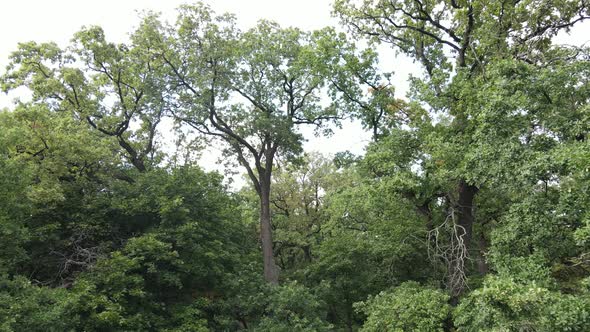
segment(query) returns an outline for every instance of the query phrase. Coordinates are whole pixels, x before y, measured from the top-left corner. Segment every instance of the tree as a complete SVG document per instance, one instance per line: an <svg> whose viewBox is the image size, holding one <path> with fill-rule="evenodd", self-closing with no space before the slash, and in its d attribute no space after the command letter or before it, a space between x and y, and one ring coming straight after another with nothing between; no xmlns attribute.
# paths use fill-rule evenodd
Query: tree
<svg viewBox="0 0 590 332"><path fill-rule="evenodd" d="M422 164L421 181L431 178L442 180L427 198L421 200L427 212L434 201L441 198L447 201L447 215L452 225L451 230L459 240L452 252L457 253L449 261L447 285L455 297L465 289L465 257L469 252L477 258L480 273L485 274L487 269L483 256L487 247L485 238L481 238L474 244L474 229L478 228L474 212L476 198L485 184L485 180L477 173L482 171L470 156L477 154L479 139L476 132L479 125L476 121L482 113L481 103L474 103L472 97L490 77L490 68L503 60L530 64L536 67L543 67L552 61L544 55L551 51L551 38L561 30L567 30L577 23L589 18L589 7L585 1L548 1L539 6L536 1L505 1L492 3L480 1L364 1L359 6L348 0L340 0L335 3L336 13L355 34L367 37L376 42L388 43L398 51L408 55L423 65L425 76L421 79L413 77L413 99L427 105L430 111L440 111L442 121L434 121L432 112L426 122L410 125L418 130L425 139L419 149L427 162ZM419 197L424 193L408 191L408 197ZM525 112L535 113L533 108L525 108ZM490 102L488 94L486 99L479 101ZM492 109L499 111L496 104Z"/></svg>
<svg viewBox="0 0 590 332"><path fill-rule="evenodd" d="M389 128L397 126L403 123L406 104L403 100L394 98L395 88L390 84L391 74L387 73L380 73L377 68L378 54L374 49L364 49L358 54L353 44L340 51L342 61L331 66L331 72L327 77L330 82L331 95L333 99L341 101L341 107L344 107L351 118L359 119L365 130L370 130L374 142L388 133Z"/></svg>
<svg viewBox="0 0 590 332"><path fill-rule="evenodd" d="M585 331L589 323L588 314L590 307L590 298L587 293L579 296L552 291L544 286L534 282L518 282L507 276L491 276L486 278L483 287L473 291L454 311L455 324L461 331L496 331L500 330L513 331L531 330L540 331Z"/></svg>
<svg viewBox="0 0 590 332"><path fill-rule="evenodd" d="M353 330L362 324L364 315L354 311L353 304L407 280L424 281L433 275L428 259L422 217L396 191L396 182L386 178L374 179L359 166L351 167L331 175L330 184L326 190L324 211L329 219L323 224L319 236L321 240L314 248L314 260L301 274L306 283L314 286L330 308L328 319L335 325L343 329Z"/></svg>
<svg viewBox="0 0 590 332"><path fill-rule="evenodd" d="M310 263L313 259L315 246L320 243L322 227L328 218L325 207L324 197L328 188L334 168L332 162L316 152L305 155L301 164L297 165L292 164L282 165L276 172L272 183L273 187L271 195L271 210L273 217L275 240L275 251L282 269L291 269L296 270L301 269L302 265Z"/></svg>
<svg viewBox="0 0 590 332"><path fill-rule="evenodd" d="M36 105L22 104L14 110L0 113L0 144L4 147L0 153L5 181L3 188L7 189L0 212L0 219L7 224L3 229L7 237L2 242L11 245L11 261L21 260L17 266L9 270L9 275L24 274L45 284L60 285L71 281L72 274L85 268L95 260L99 250L96 240L106 234L101 232L111 227L95 224L105 201L101 190L109 186L112 179L111 173L119 162L112 150L117 147L111 142L106 141L102 135L65 113L52 112L43 104ZM82 222L80 215L86 215Z"/></svg>
<svg viewBox="0 0 590 332"><path fill-rule="evenodd" d="M326 82L327 68L325 64L337 62L337 48L344 42L343 37L330 29L309 33L293 28L284 29L274 23L263 21L249 31L241 32L234 27L234 18L228 15L216 16L204 5L182 6L177 26L167 32L156 24L153 18L146 18L144 26L152 26L154 32L146 35L151 41L156 55L167 64L170 85L174 86L175 96L170 102L174 107L175 118L201 133L222 140L226 145L225 156L233 156L245 169L260 199L260 229L263 254L265 279L272 283L278 283L278 270L274 261L270 206L271 179L275 162L278 155L288 158L301 152L302 135L297 132L296 127L305 124L321 126L337 118L338 109L334 107L323 107L320 98Z"/></svg>
<svg viewBox="0 0 590 332"><path fill-rule="evenodd" d="M149 57L149 47L141 44L139 39L132 37L132 42L128 44L117 44L108 42L101 27L94 26L85 28L75 34L71 46L61 49L54 43L43 43L29 42L19 44L19 49L11 54L11 62L2 78L2 88L4 92L26 86L32 93L32 104L48 106L51 111L71 113L75 118L88 123L88 125L102 134L115 140L128 161L140 172L145 172L156 155L156 143L157 127L165 114L163 100L166 94L166 85L161 72L162 64ZM119 174L120 179L129 180L126 176Z"/></svg>

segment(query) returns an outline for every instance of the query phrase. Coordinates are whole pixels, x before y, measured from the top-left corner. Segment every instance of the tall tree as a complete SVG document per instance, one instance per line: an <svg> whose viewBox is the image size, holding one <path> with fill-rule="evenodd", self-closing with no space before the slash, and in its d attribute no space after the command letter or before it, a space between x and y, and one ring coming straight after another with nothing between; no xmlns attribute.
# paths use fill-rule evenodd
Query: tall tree
<svg viewBox="0 0 590 332"><path fill-rule="evenodd" d="M159 69L163 66L149 56L149 48L138 43L141 39L133 38L130 44L117 44L108 42L101 27L94 26L85 28L75 34L71 45L62 49L54 43L43 43L29 42L19 44L19 48L11 56L11 62L2 78L2 90L7 91L24 86L32 92L32 103L46 105L53 111L70 113L104 135L113 138L118 144L127 161L140 172L145 172L156 152L156 142L157 128L165 114L163 101L166 93L166 86Z"/></svg>
<svg viewBox="0 0 590 332"><path fill-rule="evenodd" d="M170 101L177 119L203 134L220 140L226 144L225 155L233 157L244 167L260 199L260 229L264 263L264 276L268 282L277 284L279 272L275 263L271 227L270 196L273 167L278 154L288 158L302 152L301 144L304 137L295 129L300 125L321 126L337 118L338 109L332 104L323 105L321 100L327 80L328 63L337 63L338 49L344 41L343 36L330 29L309 33L293 28L282 28L275 23L263 21L247 32L239 32L234 25L234 17L227 15L217 16L205 5L182 6L176 28L164 29L151 17L145 18L144 27L152 26L153 34L147 34L155 48L159 47L158 55L167 65L170 84L174 87L175 97Z"/></svg>
<svg viewBox="0 0 590 332"><path fill-rule="evenodd" d="M475 245L473 239L475 221L474 204L485 180L476 175L478 165L468 158L479 148L475 131L477 118L480 111L465 90L466 82L485 82L489 72L489 67L503 59L523 62L541 66L546 65L548 59L542 56L551 48L551 39L561 30L567 30L577 23L590 17L589 6L586 1L547 1L540 3L536 1L452 1L400 0L396 1L366 0L359 4L349 0L338 0L335 4L335 12L353 32L376 41L390 44L399 52L405 53L423 65L425 72L423 79L413 78L413 94L416 100L425 103L431 111L439 111L442 116L425 126L423 122L417 127L422 127L426 141L421 147L423 160L433 159L438 164L431 168L423 168L422 180L443 175L446 185L425 194L430 197L418 200L418 206L424 210L428 219L430 205L441 198L447 202L448 217L452 224L458 245L451 251L455 257L449 257L448 285L453 295L459 295L465 287L464 268L466 253L471 252L478 259L480 272L485 273L487 268L482 256L486 246L484 240ZM408 198L413 199L426 193L412 190L407 192ZM472 92L479 88L474 84L469 86Z"/></svg>

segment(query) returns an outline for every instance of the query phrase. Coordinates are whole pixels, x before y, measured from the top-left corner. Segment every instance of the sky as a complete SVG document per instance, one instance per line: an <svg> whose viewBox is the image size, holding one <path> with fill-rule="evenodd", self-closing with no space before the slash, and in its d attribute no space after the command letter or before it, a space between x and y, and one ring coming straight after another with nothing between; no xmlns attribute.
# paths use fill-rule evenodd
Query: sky
<svg viewBox="0 0 590 332"><path fill-rule="evenodd" d="M76 31L85 25L102 25L108 39L115 42L124 42L139 22L138 11L151 10L162 13L165 19L173 21L176 15L175 8L188 1L184 0L18 0L0 2L0 74L4 71L10 53L16 49L18 42L34 40L39 42L52 41L65 46ZM333 0L205 0L217 13L230 12L236 14L240 26L245 29L252 27L259 19L270 19L278 22L283 26L294 26L308 30L339 24L330 14ZM334 135L328 138L312 136L311 131L304 131L308 140L304 145L305 151L318 151L325 154L332 154L340 151L349 150L356 154L362 154L366 145L370 139L370 135L362 130L359 123L345 122L342 129L336 129ZM384 47L380 49L382 59L381 70L395 72L393 81L398 97L403 97L408 89L407 78L410 73L419 74L419 68L407 58L395 57L392 51ZM590 22L586 22L573 30L570 36L563 34L557 38L560 43L580 45L590 40ZM217 163L220 149L213 147L203 153L201 164L206 169L224 171ZM15 94L7 96L0 92L0 108L9 107Z"/></svg>

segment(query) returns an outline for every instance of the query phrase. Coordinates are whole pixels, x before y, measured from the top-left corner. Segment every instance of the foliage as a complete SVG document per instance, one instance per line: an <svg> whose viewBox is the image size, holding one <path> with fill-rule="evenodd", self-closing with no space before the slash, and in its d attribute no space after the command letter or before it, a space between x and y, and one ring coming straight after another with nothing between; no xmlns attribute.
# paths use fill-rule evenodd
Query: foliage
<svg viewBox="0 0 590 332"><path fill-rule="evenodd" d="M456 327L463 331L521 331L525 330L544 331L586 331L590 318L590 299L587 294L580 296L575 296L550 290L532 281L518 282L509 277L499 276L492 276L487 279L481 289L474 290L456 309L454 314Z"/></svg>
<svg viewBox="0 0 590 332"><path fill-rule="evenodd" d="M19 331L74 331L72 324L73 320L68 314L67 309L67 304L69 300L68 292L64 289L53 289L45 287L38 287L33 285L24 277L19 277L11 280L3 276L0 280L0 300L2 304L0 306L0 331L6 332Z"/></svg>
<svg viewBox="0 0 590 332"><path fill-rule="evenodd" d="M83 27L65 48L53 43L20 43L0 81L3 92L26 88L31 94L0 113L0 331L586 331L590 325L590 107L590 52L587 47L554 45L551 38L590 17L587 1L548 1L336 0L335 13L350 30L349 36L332 27L310 32L264 20L244 32L238 28L234 14L215 14L206 4L181 5L176 22L164 22L159 15L146 12L126 43L110 43L101 27ZM374 136L362 156L345 151L329 157L303 150L301 125L312 125L318 134L327 134L346 116L358 122ZM205 172L189 159L195 149L217 140L223 142L224 162L243 166L251 185L231 193L220 174ZM409 94L403 100L396 97L392 74L379 71L378 43L387 44L422 65L424 71L411 76ZM158 143L176 133L177 151L170 151ZM357 48L352 38L367 37L368 49Z"/></svg>
<svg viewBox="0 0 590 332"><path fill-rule="evenodd" d="M388 292L382 292L364 302L360 302L354 305L357 309L367 315L367 319L360 331L444 331L445 323L450 313L450 307L448 304L449 296L439 290L421 286L415 282L406 282Z"/></svg>
<svg viewBox="0 0 590 332"><path fill-rule="evenodd" d="M329 331L331 326L325 322L325 310L321 302L316 299L306 288L294 282L273 289L268 299L268 303L264 316L252 331Z"/></svg>
<svg viewBox="0 0 590 332"><path fill-rule="evenodd" d="M304 157L301 165L287 165L283 168L278 169L275 173L271 197L271 202L273 206L273 224L275 228L274 248L279 265L283 271L288 271L294 267L299 268L313 260L315 253L313 249L321 240L321 232L328 217L325 208L325 191L330 185L330 175L334 169L330 161L318 154L311 154Z"/></svg>

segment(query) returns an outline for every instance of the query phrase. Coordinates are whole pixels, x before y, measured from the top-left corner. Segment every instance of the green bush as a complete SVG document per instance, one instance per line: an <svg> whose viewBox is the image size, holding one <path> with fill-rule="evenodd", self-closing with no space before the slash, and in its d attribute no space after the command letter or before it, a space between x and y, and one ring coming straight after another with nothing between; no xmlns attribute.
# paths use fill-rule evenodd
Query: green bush
<svg viewBox="0 0 590 332"><path fill-rule="evenodd" d="M513 278L493 276L487 278L482 288L474 290L463 300L454 312L454 321L457 328L464 332L497 331L587 331L590 324L590 297L583 295L577 296L564 294L545 288L534 282L522 283L516 282Z"/></svg>
<svg viewBox="0 0 590 332"><path fill-rule="evenodd" d="M24 331L35 332L39 331L48 332L52 332L75 331L72 327L71 317L67 314L66 307L68 295L66 289L53 289L46 287L40 287L32 285L25 277L19 277L9 280L0 276L0 332L13 332Z"/></svg>
<svg viewBox="0 0 590 332"><path fill-rule="evenodd" d="M450 311L449 300L449 296L439 290L425 287L415 282L406 282L390 291L386 292L382 292L375 297L371 297L366 301L356 304L357 309L368 316L366 322L360 331L373 332L383 331L394 332L417 331L429 332L444 331L445 322L449 316Z"/></svg>
<svg viewBox="0 0 590 332"><path fill-rule="evenodd" d="M326 311L322 303L302 285L293 282L271 288L269 299L264 317L261 319L253 330L256 331L273 331L277 332L306 331L330 331L332 326L325 322Z"/></svg>

